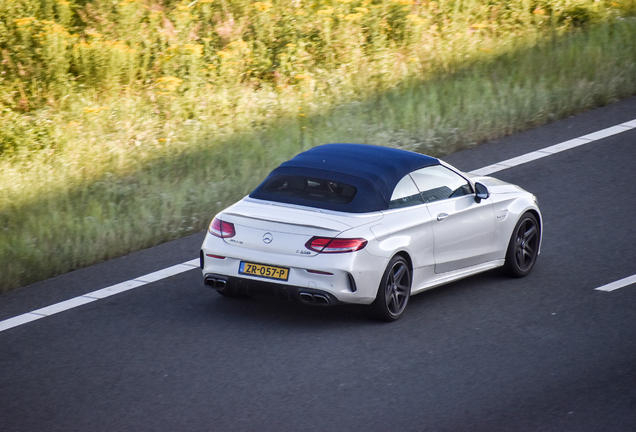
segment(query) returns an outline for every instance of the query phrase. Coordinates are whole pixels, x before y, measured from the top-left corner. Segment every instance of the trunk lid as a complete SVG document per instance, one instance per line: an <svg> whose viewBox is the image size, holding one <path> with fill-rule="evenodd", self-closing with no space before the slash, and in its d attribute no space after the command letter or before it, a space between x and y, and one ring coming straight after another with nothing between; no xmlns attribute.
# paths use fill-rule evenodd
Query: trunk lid
<svg viewBox="0 0 636 432"><path fill-rule="evenodd" d="M377 221L383 217L382 213L362 214L353 214L315 210L309 208L284 204L261 201L246 198L222 212L218 217L222 220L234 224L236 233L233 237L223 239L229 244L263 252L285 254L299 256L314 256L318 254L306 248L305 244L314 236L328 237L333 238L354 227Z"/></svg>

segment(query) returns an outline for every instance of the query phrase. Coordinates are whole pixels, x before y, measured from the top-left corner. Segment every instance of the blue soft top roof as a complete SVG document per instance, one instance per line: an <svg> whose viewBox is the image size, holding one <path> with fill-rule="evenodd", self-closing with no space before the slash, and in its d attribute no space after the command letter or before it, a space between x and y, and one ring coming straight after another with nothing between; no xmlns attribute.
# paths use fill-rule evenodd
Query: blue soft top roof
<svg viewBox="0 0 636 432"><path fill-rule="evenodd" d="M360 144L327 144L318 146L299 154L272 171L265 181L249 195L254 198L347 212L362 213L387 209L395 186L406 174L426 166L439 164L439 159L408 151L385 147ZM262 187L269 179L280 175L303 176L350 184L358 190L352 201L345 204L313 201L261 191Z"/></svg>

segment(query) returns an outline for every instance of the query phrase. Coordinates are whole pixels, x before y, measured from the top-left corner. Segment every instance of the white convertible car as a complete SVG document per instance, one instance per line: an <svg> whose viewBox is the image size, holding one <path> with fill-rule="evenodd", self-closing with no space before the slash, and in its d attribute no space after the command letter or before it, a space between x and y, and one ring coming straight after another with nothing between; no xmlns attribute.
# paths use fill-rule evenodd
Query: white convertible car
<svg viewBox="0 0 636 432"><path fill-rule="evenodd" d="M403 314L410 296L437 286L498 267L515 277L526 276L534 266L541 247L542 220L535 196L514 185L489 177L472 177L435 158L398 149L358 144L328 144L309 149L279 166L247 197L217 214L211 223L200 252L201 266L205 283L225 296L244 297L260 294L274 295L316 305L330 305L343 303L366 304L377 318L388 321L396 320Z"/></svg>

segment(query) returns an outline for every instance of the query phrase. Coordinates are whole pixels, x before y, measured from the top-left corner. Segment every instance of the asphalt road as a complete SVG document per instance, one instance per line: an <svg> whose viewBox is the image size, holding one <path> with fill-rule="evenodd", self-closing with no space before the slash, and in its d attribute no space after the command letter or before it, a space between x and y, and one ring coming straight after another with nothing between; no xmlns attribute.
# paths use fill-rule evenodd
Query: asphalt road
<svg viewBox="0 0 636 432"><path fill-rule="evenodd" d="M636 129L497 173L497 177L520 185L538 196L546 227L542 252L530 277L510 280L493 271L413 296L403 319L391 324L373 322L360 307L317 308L267 299L237 300L224 298L203 286L200 271L193 270L8 330L0 332L0 431L607 431L636 431L636 284L606 293L594 288L636 274ZM197 257L203 233L0 295L1 320ZM466 172L636 118L636 97L631 99L444 158Z"/></svg>

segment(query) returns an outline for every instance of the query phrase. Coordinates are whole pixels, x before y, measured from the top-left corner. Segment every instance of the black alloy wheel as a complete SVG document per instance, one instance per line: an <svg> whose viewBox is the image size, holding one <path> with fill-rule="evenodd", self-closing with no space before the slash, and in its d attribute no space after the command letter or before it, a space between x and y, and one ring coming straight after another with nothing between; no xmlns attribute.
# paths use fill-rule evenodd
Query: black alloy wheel
<svg viewBox="0 0 636 432"><path fill-rule="evenodd" d="M375 301L371 305L373 315L378 319L389 322L397 320L403 313L408 303L411 289L411 272L405 259L400 256L395 256L389 263L383 275Z"/></svg>
<svg viewBox="0 0 636 432"><path fill-rule="evenodd" d="M508 246L504 268L509 274L515 277L523 277L529 274L535 263L539 252L540 232L540 228L537 220L534 214L527 212L520 218L515 227Z"/></svg>

